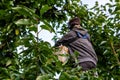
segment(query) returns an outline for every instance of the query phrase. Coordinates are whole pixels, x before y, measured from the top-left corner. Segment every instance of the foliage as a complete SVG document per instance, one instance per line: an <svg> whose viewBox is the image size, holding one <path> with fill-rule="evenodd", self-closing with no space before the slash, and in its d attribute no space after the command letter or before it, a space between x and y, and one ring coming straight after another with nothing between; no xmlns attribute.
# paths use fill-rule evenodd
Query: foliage
<svg viewBox="0 0 120 80"><path fill-rule="evenodd" d="M0 80L51 80L49 79L54 80L54 76L56 72L61 73L60 80L95 80L112 80L110 79L119 80L120 70L120 16L120 1L118 0L112 1L114 0L110 0L111 2L104 5L100 5L97 1L94 7L90 9L87 8L87 5L83 5L80 1L81 0L8 0L1 0L0 3ZM77 16L81 18L81 22L83 27L87 29L91 35L91 40L95 49L99 59L97 68L93 70L85 72L82 72L80 66L75 67L77 68L72 68L69 62L68 63L64 65L59 61L58 61L57 57L53 54L55 50L54 49L50 44L49 42L46 42L39 38L38 35L42 35L40 33L41 30L47 30L56 34L61 34L61 35L65 34L68 30L67 29L67 24L68 19L73 17ZM99 73L97 77L95 77L95 72ZM52 39L56 40L58 36L56 36Z"/></svg>

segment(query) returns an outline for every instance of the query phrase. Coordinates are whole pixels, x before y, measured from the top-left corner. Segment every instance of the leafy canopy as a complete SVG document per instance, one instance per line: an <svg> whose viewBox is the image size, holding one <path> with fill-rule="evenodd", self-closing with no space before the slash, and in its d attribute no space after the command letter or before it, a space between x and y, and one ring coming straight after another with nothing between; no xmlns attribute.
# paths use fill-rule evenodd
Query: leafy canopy
<svg viewBox="0 0 120 80"><path fill-rule="evenodd" d="M89 79L92 80L104 80L102 79L108 80L112 79L117 80L119 79L120 71L120 16L120 1L118 0L112 1L114 0L110 0L111 3L108 3L104 5L99 5L99 2L96 2L95 6L93 8L89 9L88 10L87 5L83 5L80 0L8 0L1 0L0 3L0 73L0 79L3 80L47 80L51 79L54 80L54 78L55 72L59 73L61 72L60 80L80 80L78 79L85 80ZM64 65L59 61L58 61L57 57L53 54L55 50L54 49L50 44L49 42L46 42L39 38L41 29L42 30L47 30L56 34L58 34L58 33L62 35L66 33L67 31L67 23L68 19L77 16L81 18L81 25L88 30L91 36L91 40L99 59L97 69L93 70L83 73L80 66L75 67L77 68L72 68L68 61L68 63ZM96 72L100 76L96 77L92 75ZM56 36L52 39L56 41L58 37Z"/></svg>

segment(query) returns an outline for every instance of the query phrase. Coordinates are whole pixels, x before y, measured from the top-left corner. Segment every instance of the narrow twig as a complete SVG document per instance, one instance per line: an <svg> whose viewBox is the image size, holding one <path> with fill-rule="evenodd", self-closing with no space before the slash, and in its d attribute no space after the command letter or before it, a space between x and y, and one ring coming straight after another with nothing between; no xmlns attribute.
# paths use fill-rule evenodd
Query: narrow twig
<svg viewBox="0 0 120 80"><path fill-rule="evenodd" d="M113 53L116 58L118 65L120 65L120 61L119 60L116 52L114 48L113 43L111 40L110 43Z"/></svg>
<svg viewBox="0 0 120 80"><path fill-rule="evenodd" d="M39 30L38 26L39 27L37 24L37 30L36 34L37 38L37 43L39 39L39 34L42 30L43 29Z"/></svg>

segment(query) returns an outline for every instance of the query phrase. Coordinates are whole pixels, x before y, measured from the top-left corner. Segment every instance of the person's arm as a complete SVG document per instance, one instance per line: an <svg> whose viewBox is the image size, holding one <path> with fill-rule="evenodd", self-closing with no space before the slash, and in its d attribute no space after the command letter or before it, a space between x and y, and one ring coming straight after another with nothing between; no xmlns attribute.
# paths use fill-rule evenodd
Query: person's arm
<svg viewBox="0 0 120 80"><path fill-rule="evenodd" d="M67 46L72 40L76 38L76 36L74 32L72 31L70 32L62 37L62 38L55 43L55 47L62 45L63 45Z"/></svg>

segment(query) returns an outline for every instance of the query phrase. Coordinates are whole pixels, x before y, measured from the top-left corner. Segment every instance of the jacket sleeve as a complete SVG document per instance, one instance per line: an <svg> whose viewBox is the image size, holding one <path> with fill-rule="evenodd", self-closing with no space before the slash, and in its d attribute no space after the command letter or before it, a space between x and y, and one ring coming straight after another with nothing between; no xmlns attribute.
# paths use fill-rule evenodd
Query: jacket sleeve
<svg viewBox="0 0 120 80"><path fill-rule="evenodd" d="M62 45L63 45L67 46L70 42L71 41L76 38L75 32L72 31L70 32L62 37L62 38L55 43L55 47Z"/></svg>

